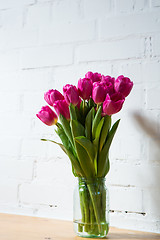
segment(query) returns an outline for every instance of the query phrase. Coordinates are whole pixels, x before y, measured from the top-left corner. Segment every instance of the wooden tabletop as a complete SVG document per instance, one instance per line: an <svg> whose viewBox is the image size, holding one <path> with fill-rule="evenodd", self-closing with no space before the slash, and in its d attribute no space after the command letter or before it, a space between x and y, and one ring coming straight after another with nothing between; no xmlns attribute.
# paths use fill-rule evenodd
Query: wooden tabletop
<svg viewBox="0 0 160 240"><path fill-rule="evenodd" d="M81 238L76 236L73 230L72 222L68 221L58 220L43 218L24 216L5 214L0 214L0 240L84 240L89 238ZM107 239L118 240L116 239L123 240L135 239L139 240L148 239L146 240L158 239L160 240L160 234L147 233L135 231L118 229L111 227Z"/></svg>

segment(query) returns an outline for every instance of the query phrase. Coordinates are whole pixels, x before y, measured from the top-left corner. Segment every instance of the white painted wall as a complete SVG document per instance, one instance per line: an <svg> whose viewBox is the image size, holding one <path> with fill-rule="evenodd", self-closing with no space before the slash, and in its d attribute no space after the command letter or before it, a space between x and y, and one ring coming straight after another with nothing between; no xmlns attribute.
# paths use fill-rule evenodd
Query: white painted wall
<svg viewBox="0 0 160 240"><path fill-rule="evenodd" d="M58 139L54 132L54 127L48 127L39 121L35 115L45 103L43 99L43 93L49 89L56 88L61 91L64 84L68 83L77 84L78 79L88 71L98 72L116 77L121 74L130 77L134 84L133 91L127 99L121 112L114 116L114 120L121 118L121 122L110 151L111 170L106 180L110 190L110 206L112 211L110 215L111 225L126 228L156 232L160 232L160 151L155 142L142 132L133 119L132 111L139 111L153 120L156 128L160 133L160 5L160 0L14 0L0 0L0 7L0 115L0 212L49 217L63 219L72 219L72 193L76 180L72 175L69 161L60 149L51 143L41 142L39 138L46 137L52 139Z"/></svg>

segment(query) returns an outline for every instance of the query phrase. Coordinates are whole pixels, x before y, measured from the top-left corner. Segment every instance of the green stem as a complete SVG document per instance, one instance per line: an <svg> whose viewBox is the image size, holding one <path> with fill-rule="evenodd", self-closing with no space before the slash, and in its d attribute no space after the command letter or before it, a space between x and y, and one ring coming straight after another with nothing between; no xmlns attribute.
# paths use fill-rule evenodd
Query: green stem
<svg viewBox="0 0 160 240"><path fill-rule="evenodd" d="M99 233L100 233L102 229L101 227L101 223L100 219L99 212L98 204L96 195L93 193L95 193L95 189L94 188L91 184L87 184L87 185L90 195L92 202L95 215L95 216L98 226Z"/></svg>
<svg viewBox="0 0 160 240"><path fill-rule="evenodd" d="M83 116L85 112L85 100L83 100Z"/></svg>

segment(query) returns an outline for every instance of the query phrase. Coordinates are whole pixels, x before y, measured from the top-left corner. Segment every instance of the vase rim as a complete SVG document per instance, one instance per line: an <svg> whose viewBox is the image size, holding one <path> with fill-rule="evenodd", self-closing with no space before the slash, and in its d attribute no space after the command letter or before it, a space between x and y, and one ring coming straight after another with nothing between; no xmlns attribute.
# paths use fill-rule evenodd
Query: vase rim
<svg viewBox="0 0 160 240"><path fill-rule="evenodd" d="M98 181L103 182L107 179L104 177L93 177L95 178L87 177L88 178L84 177L78 177L78 181L81 182L89 182L87 183L100 182Z"/></svg>

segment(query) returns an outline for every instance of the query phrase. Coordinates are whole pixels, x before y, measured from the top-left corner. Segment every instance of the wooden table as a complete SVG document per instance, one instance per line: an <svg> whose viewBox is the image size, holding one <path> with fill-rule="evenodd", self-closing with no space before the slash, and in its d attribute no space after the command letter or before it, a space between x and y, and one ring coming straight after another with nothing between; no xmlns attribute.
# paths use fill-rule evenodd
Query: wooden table
<svg viewBox="0 0 160 240"><path fill-rule="evenodd" d="M0 240L84 240L89 238L81 238L74 235L73 229L72 222L68 221L56 220L44 218L32 217L15 215L5 214L0 214ZM123 240L135 239L139 240L148 239L146 240L158 239L160 240L160 234L147 233L135 231L128 230L124 230L111 227L107 239L118 240L116 239Z"/></svg>

